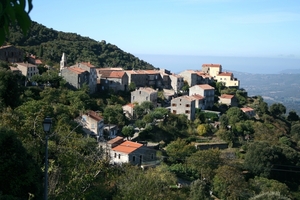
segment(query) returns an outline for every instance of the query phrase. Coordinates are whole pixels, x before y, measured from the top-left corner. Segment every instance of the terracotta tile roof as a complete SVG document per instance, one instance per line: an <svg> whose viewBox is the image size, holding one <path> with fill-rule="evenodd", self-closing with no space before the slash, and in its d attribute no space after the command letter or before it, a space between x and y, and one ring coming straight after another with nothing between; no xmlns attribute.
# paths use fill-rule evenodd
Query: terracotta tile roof
<svg viewBox="0 0 300 200"><path fill-rule="evenodd" d="M232 76L232 73L230 72L222 72L217 75L219 76Z"/></svg>
<svg viewBox="0 0 300 200"><path fill-rule="evenodd" d="M210 90L215 88L207 84L200 84L198 85L193 86L193 87L197 86L195 87L199 87L203 89L204 90Z"/></svg>
<svg viewBox="0 0 300 200"><path fill-rule="evenodd" d="M138 143L130 141L126 141L117 146L112 149L114 151L116 151L129 154L130 153L134 151L143 146L143 144Z"/></svg>
<svg viewBox="0 0 300 200"><path fill-rule="evenodd" d="M183 95L185 96L181 96L173 99L171 100L180 99L184 99L190 101L190 102L195 100L195 98L191 96Z"/></svg>
<svg viewBox="0 0 300 200"><path fill-rule="evenodd" d="M127 106L133 108L135 107L135 104L131 103L129 103L123 106L123 107Z"/></svg>
<svg viewBox="0 0 300 200"><path fill-rule="evenodd" d="M80 74L86 71L78 67L68 67L67 69L75 73Z"/></svg>
<svg viewBox="0 0 300 200"><path fill-rule="evenodd" d="M203 64L202 67L221 67L221 64Z"/></svg>
<svg viewBox="0 0 300 200"><path fill-rule="evenodd" d="M157 70L125 70L126 73L131 74L150 74L148 75L160 74L161 72Z"/></svg>
<svg viewBox="0 0 300 200"><path fill-rule="evenodd" d="M206 98L202 96L197 94L195 94L191 96L197 100L201 100Z"/></svg>
<svg viewBox="0 0 300 200"><path fill-rule="evenodd" d="M107 142L108 144L112 144L120 141L121 139L123 142L124 138L122 137L118 136L112 139Z"/></svg>
<svg viewBox="0 0 300 200"><path fill-rule="evenodd" d="M96 67L89 62L82 62L80 63L86 66L91 68L95 68Z"/></svg>
<svg viewBox="0 0 300 200"><path fill-rule="evenodd" d="M101 74L101 78L122 78L125 74L125 72L123 71L108 71L104 70L106 71L100 71L99 69L99 74Z"/></svg>
<svg viewBox="0 0 300 200"><path fill-rule="evenodd" d="M220 97L220 98L231 99L235 96L234 95L224 94L223 93Z"/></svg>
<svg viewBox="0 0 300 200"><path fill-rule="evenodd" d="M149 93L149 94L157 92L157 91L149 87L141 87L136 91L143 91Z"/></svg>
<svg viewBox="0 0 300 200"><path fill-rule="evenodd" d="M36 59L35 62L37 64L43 64L41 60L40 59Z"/></svg>
<svg viewBox="0 0 300 200"><path fill-rule="evenodd" d="M37 66L29 63L17 63L15 64L20 65L26 67L35 67Z"/></svg>
<svg viewBox="0 0 300 200"><path fill-rule="evenodd" d="M243 108L239 108L244 112L250 112L255 110L249 107L245 107Z"/></svg>
<svg viewBox="0 0 300 200"><path fill-rule="evenodd" d="M99 68L99 71L106 70L115 71L119 71L124 69L120 67L116 67L114 68Z"/></svg>
<svg viewBox="0 0 300 200"><path fill-rule="evenodd" d="M0 49L8 48L12 46L13 45L4 45L6 46L1 46Z"/></svg>
<svg viewBox="0 0 300 200"><path fill-rule="evenodd" d="M90 116L92 118L97 121L99 121L103 120L103 117L99 116L96 112L92 111L88 111L86 114Z"/></svg>
<svg viewBox="0 0 300 200"><path fill-rule="evenodd" d="M14 67L10 66L10 70L13 71L21 71L16 67Z"/></svg>

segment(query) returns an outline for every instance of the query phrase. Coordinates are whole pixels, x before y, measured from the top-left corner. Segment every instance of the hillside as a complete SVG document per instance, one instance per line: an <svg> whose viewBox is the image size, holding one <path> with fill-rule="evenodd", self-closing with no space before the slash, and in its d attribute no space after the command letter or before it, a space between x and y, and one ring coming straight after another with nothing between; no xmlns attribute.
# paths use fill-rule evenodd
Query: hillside
<svg viewBox="0 0 300 200"><path fill-rule="evenodd" d="M87 37L83 37L75 33L67 33L51 29L32 21L31 29L28 35L24 37L19 29L11 28L10 31L10 37L6 41L23 49L28 52L38 56L43 60L50 64L58 64L64 51L67 54L68 62L71 65L77 62L89 61L97 67L122 67L125 69L154 69L153 65L141 60L133 55L122 50L115 45L108 43L104 40L99 42Z"/></svg>
<svg viewBox="0 0 300 200"><path fill-rule="evenodd" d="M247 90L249 96L254 96L259 95L263 97L266 102L270 105L274 103L281 103L285 105L288 111L293 110L300 114L299 104L300 102L300 85L299 74L255 74L238 72L234 72L235 77L239 79L241 83L241 87Z"/></svg>

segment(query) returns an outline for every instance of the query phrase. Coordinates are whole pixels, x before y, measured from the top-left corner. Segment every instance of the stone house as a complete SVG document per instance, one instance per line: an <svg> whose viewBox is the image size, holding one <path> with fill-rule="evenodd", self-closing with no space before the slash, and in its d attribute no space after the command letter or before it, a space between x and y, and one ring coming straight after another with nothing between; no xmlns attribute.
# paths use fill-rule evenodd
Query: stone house
<svg viewBox="0 0 300 200"><path fill-rule="evenodd" d="M182 96L172 99L171 102L171 108L170 112L174 114L182 114L186 115L189 120L194 120L195 118L195 98L190 96L184 95L186 96Z"/></svg>
<svg viewBox="0 0 300 200"><path fill-rule="evenodd" d="M61 76L67 81L70 86L76 89L78 89L82 88L84 84L90 85L89 84L89 72L80 68L76 67L66 67L68 68L63 68L61 71Z"/></svg>
<svg viewBox="0 0 300 200"><path fill-rule="evenodd" d="M197 84L197 76L198 76L196 72L193 70L186 70L178 74L182 77L183 77L184 81L186 81L187 82L189 86L193 86Z"/></svg>
<svg viewBox="0 0 300 200"><path fill-rule="evenodd" d="M77 67L86 71L89 73L89 79L88 84L90 92L91 93L95 93L97 88L97 76L96 67L89 62L79 62L81 63L77 63L76 65L70 67Z"/></svg>
<svg viewBox="0 0 300 200"><path fill-rule="evenodd" d="M222 104L227 104L225 105L230 106L234 107L238 106L238 102L237 98L233 95L226 94L222 94L219 98L219 103Z"/></svg>
<svg viewBox="0 0 300 200"><path fill-rule="evenodd" d="M39 72L39 71L36 65L31 64L27 63L16 63L18 69L21 71L22 75L26 76L29 79L33 76L40 73Z"/></svg>
<svg viewBox="0 0 300 200"><path fill-rule="evenodd" d="M215 88L207 84L199 84L201 85L197 85L190 87L189 92L189 96L191 96L197 94L203 96L205 98L203 108L206 109L213 107L214 103L214 100Z"/></svg>
<svg viewBox="0 0 300 200"><path fill-rule="evenodd" d="M205 109L205 97L202 96L197 94L193 94L195 95L190 96L195 99L195 108L198 108L202 110Z"/></svg>
<svg viewBox="0 0 300 200"><path fill-rule="evenodd" d="M222 72L222 65L218 64L203 64L202 67L202 72L206 73L207 74L208 74L214 78L216 78L217 75Z"/></svg>
<svg viewBox="0 0 300 200"><path fill-rule="evenodd" d="M88 111L81 115L81 117L83 124L83 130L88 134L92 136L99 137L99 138L103 138L104 125L104 121L103 117L102 117L95 112L93 111Z"/></svg>
<svg viewBox="0 0 300 200"><path fill-rule="evenodd" d="M24 58L24 54L23 50L19 49L14 46L10 45L5 45L7 46L1 46L0 49L0 60L1 60L12 63L23 62Z"/></svg>
<svg viewBox="0 0 300 200"><path fill-rule="evenodd" d="M154 107L157 107L157 102L158 92L155 90L149 87L142 87L138 89L135 89L137 90L131 92L131 103L138 103L139 105L143 102L145 101L149 101L153 103Z"/></svg>
<svg viewBox="0 0 300 200"><path fill-rule="evenodd" d="M119 90L123 91L127 91L128 89L128 75L122 70L110 71L112 70L102 70L100 69L96 71L98 71L98 75L100 80L100 89L102 90L106 90L111 89L115 91L119 91Z"/></svg>
<svg viewBox="0 0 300 200"><path fill-rule="evenodd" d="M124 142L118 145L111 149L110 154L110 163L115 164L130 163L133 165L141 165L145 162L154 161L156 160L156 151L153 149L147 147L142 144L136 142L128 141L124 141Z"/></svg>
<svg viewBox="0 0 300 200"><path fill-rule="evenodd" d="M174 74L170 74L169 76L171 83L171 87L176 93L180 92L180 91L184 85L184 78L182 76Z"/></svg>
<svg viewBox="0 0 300 200"><path fill-rule="evenodd" d="M123 106L122 105L123 111L123 112L128 119L133 119L134 113L134 108L135 104L131 103L127 104Z"/></svg>
<svg viewBox="0 0 300 200"><path fill-rule="evenodd" d="M239 88L240 83L238 79L236 78L234 78L233 73L229 72L223 72L219 74L218 74L215 79L218 81L216 82L223 82L226 87L235 87Z"/></svg>
<svg viewBox="0 0 300 200"><path fill-rule="evenodd" d="M130 163L134 165L142 165L149 162L157 160L156 159L156 150L139 143L130 141L126 141L123 137L118 136L106 142L99 142L99 144L100 148L104 151L107 159L109 159L111 164L115 164Z"/></svg>
<svg viewBox="0 0 300 200"><path fill-rule="evenodd" d="M244 108L239 108L249 117L255 117L256 114L253 108L249 107L242 107Z"/></svg>

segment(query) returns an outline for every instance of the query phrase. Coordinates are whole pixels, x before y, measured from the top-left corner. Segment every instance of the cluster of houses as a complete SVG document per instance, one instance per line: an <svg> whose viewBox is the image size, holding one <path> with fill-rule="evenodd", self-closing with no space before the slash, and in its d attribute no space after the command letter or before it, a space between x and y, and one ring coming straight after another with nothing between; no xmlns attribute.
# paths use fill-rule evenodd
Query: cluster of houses
<svg viewBox="0 0 300 200"><path fill-rule="evenodd" d="M162 69L144 70L124 70L121 68L98 68L89 62L80 62L70 66L67 65L67 58L64 52L60 62L60 70L59 74L67 81L70 86L76 89L80 89L84 84L88 85L91 94L101 90L128 91L131 83L137 88L131 94L131 103L123 106L124 113L130 119L134 114L134 106L140 104L145 101L149 101L153 103L154 107L160 106L157 101L158 97L158 90L163 91L164 95L168 102L168 107L171 113L186 115L189 120L195 120L195 109L208 110L214 105L215 92L215 88L209 85L214 81L221 82L227 87L234 87L239 88L240 83L231 72L223 72L221 64L203 64L201 70L186 70L178 74L171 73L170 71ZM112 163L118 163L129 162L134 164L138 164L155 161L156 159L154 150L142 144L129 141L117 136L117 125L104 125L104 119L97 113L93 111L88 111L79 117L79 123L83 126L83 130L88 134L97 138L101 148L105 150L106 154L110 159ZM39 74L37 65L43 63L33 55L27 56L27 62L23 63L24 55L23 51L13 46L9 45L0 47L0 59L15 64L17 67L11 67L12 71L21 73L29 79L34 75ZM219 103L231 106L237 106L238 102L234 95L224 94L219 97ZM189 86L189 92L184 95L179 96L178 93L182 93L182 88L186 82ZM255 115L253 108L241 108L241 110L250 116Z"/></svg>

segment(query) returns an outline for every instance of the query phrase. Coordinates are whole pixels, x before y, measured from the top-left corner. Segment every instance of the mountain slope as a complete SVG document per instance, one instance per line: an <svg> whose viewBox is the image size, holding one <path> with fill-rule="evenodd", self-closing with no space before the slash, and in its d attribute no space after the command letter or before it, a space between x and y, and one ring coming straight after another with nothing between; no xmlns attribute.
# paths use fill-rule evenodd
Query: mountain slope
<svg viewBox="0 0 300 200"><path fill-rule="evenodd" d="M50 29L33 21L32 23L30 31L28 35L24 37L19 29L11 28L10 31L11 35L7 39L8 43L18 46L28 52L36 55L42 59L47 61L52 64L59 63L63 52L67 54L68 64L71 65L77 62L89 61L94 65L98 67L122 67L125 69L154 69L153 65L141 60L129 53L123 51L115 45L108 43L103 40L100 42L94 40L87 37L83 37L74 33L67 33Z"/></svg>

